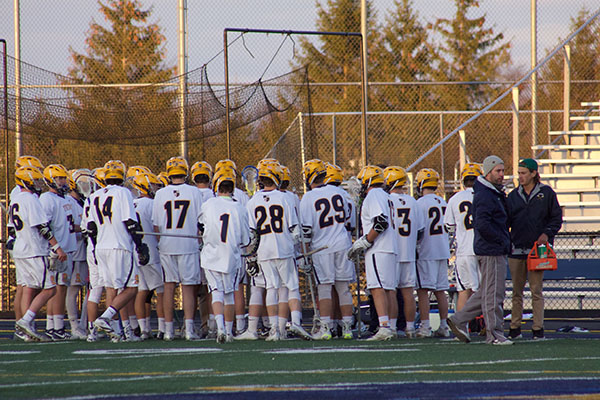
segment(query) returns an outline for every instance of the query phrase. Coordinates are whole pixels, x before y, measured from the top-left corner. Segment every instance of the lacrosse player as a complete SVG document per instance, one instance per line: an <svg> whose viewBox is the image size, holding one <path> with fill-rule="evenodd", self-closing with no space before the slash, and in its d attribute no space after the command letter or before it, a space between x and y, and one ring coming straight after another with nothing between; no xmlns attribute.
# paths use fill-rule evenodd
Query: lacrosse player
<svg viewBox="0 0 600 400"><path fill-rule="evenodd" d="M335 186L325 185L326 171L325 165L321 160L315 159L305 162L304 167L304 174L307 186L311 189L303 197L300 204L303 238L314 250L327 245L327 249L314 254L312 258L318 293L321 322L321 329L313 338L321 340L328 340L332 339L331 328L333 311L332 302L332 288L335 286L339 299L343 323L343 339L353 339L351 330L352 320L352 296L349 290L349 283L354 277L354 270L352 262L345 256L352 244L346 229L346 223L349 217L346 215L347 205L344 197Z"/></svg>
<svg viewBox="0 0 600 400"><path fill-rule="evenodd" d="M472 163L466 163L461 173L462 182L465 189L453 195L448 202L448 206L444 218L444 222L448 231L454 238L454 242L456 245L455 277L456 276L458 296L456 307L456 311L460 311L464 306L471 295L478 290L480 280L479 265L473 249L474 237L472 210L471 212L473 197L473 186L478 176L482 175L482 169L478 164Z"/></svg>
<svg viewBox="0 0 600 400"><path fill-rule="evenodd" d="M196 286L201 282L199 255L199 243L197 239L162 236L159 241L159 252L165 280L163 297L165 320L165 327L164 340L170 341L174 339L173 315L174 311L174 294L175 288L178 283L182 285L182 291L185 326L185 340L196 340L200 337L195 333L194 324ZM155 232L179 235L198 236L198 219L202 202L201 193L196 188L185 183L188 173L188 163L183 157L173 157L167 161L167 173L172 183L157 191L154 201L152 218Z"/></svg>
<svg viewBox="0 0 600 400"><path fill-rule="evenodd" d="M28 166L18 168L15 172L15 181L21 190L12 196L9 207L8 224L9 235L13 240L12 255L14 259L17 276L17 285L22 287L22 292L20 309L24 311L23 316L16 321L17 337L26 340L32 340L36 341L47 340L45 335L38 334L33 326L33 322L37 312L55 295L55 272L49 270L48 258L48 245L52 246L50 250L58 261L67 262L67 256L54 236L49 220L37 196L41 193L43 186L43 176L37 168Z"/></svg>
<svg viewBox="0 0 600 400"><path fill-rule="evenodd" d="M46 335L52 340L63 340L70 339L70 334L64 330L65 301L67 289L70 284L73 267L73 255L77 248L73 215L71 203L64 196L69 191L68 180L68 171L63 167L57 164L51 164L44 169L44 180L49 190L40 196L40 202L50 221L50 225L58 242L68 256L66 262L56 262L52 255L50 262L56 266L56 293L48 303Z"/></svg>
<svg viewBox="0 0 600 400"><path fill-rule="evenodd" d="M133 262L134 245L140 265L146 265L149 260L149 248L141 241L141 236L136 233L141 230L135 211L131 192L122 186L124 181L125 173L125 166L121 161L111 160L104 165L106 187L94 193L90 209L90 215L87 221L87 230L96 243L95 252L98 264L98 270L105 284L107 308L104 313L93 322L93 326L98 330L102 330L111 336L111 341L116 342L121 340L118 323L112 322L117 313L120 312L126 341L137 341L142 340L132 332L126 307L136 296L139 277L137 263Z"/></svg>
<svg viewBox="0 0 600 400"><path fill-rule="evenodd" d="M278 163L267 163L260 166L259 171L259 179L264 188L249 201L247 206L250 228L255 230L260 239L257 254L258 263L265 276L266 284L266 301L267 311L271 325L271 329L266 340L271 341L278 341L281 337L285 337L288 312L288 302L292 318L291 331L306 339L312 338L301 326L301 316L302 312L297 271L295 264L295 257L294 244L300 239L301 233L296 214L283 193L277 190L281 180L281 169Z"/></svg>
<svg viewBox="0 0 600 400"><path fill-rule="evenodd" d="M449 337L449 329L447 324L448 310L448 302L446 292L449 288L448 275L449 243L443 220L447 204L442 198L435 194L440 179L439 175L435 170L426 168L419 171L416 176L417 194L422 196L416 201L425 223L423 236L418 245L417 274L417 293L421 320L421 324L416 333L416 337L431 337L432 333L429 320L430 305L429 300L429 291L433 291L438 303L440 325L435 333L435 337Z"/></svg>
<svg viewBox="0 0 600 400"><path fill-rule="evenodd" d="M246 209L238 202L233 200L232 196L235 185L235 170L228 168L222 168L214 175L213 184L218 196L203 203L199 220L204 243L201 255L202 262L212 299L212 306L216 321L218 331L216 339L218 343L233 342L233 326L235 313L234 292L237 288L237 276L242 270L241 247L249 244L249 229Z"/></svg>
<svg viewBox="0 0 600 400"><path fill-rule="evenodd" d="M393 166L385 168L383 172L387 191L390 195L392 210L392 217L397 234L398 246L398 268L399 280L398 287L401 291L404 307L403 311L406 321L406 328L405 332L407 339L416 337L415 325L416 305L414 295L414 290L416 286L416 257L417 237L423 234L423 220L415 199L404 192L404 188L407 183L407 175L403 168Z"/></svg>
<svg viewBox="0 0 600 400"><path fill-rule="evenodd" d="M396 337L396 328L391 327L391 318L398 315L398 307L396 295L396 288L398 284L397 259L397 239L394 226L390 214L390 204L389 195L383 190L384 180L382 168L370 165L362 168L357 177L362 183L361 197L364 197L361 209L361 221L364 233L362 237L355 241L348 253L348 257L351 261L360 252L365 251L365 263L367 283L367 287L371 292L379 319L379 328L376 334L366 340L389 340Z"/></svg>

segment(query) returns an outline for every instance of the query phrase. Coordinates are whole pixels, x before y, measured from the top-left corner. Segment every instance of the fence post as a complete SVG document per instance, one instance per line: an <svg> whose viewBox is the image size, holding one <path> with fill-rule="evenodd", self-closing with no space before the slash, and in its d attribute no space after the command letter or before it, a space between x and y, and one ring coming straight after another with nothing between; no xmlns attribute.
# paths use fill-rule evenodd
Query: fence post
<svg viewBox="0 0 600 400"><path fill-rule="evenodd" d="M302 171L306 160L305 151L304 135L303 122L303 116L302 112L298 112L299 124L300 141L301 151L301 159ZM303 179L303 187L304 193L307 193L307 190L306 179Z"/></svg>
<svg viewBox="0 0 600 400"><path fill-rule="evenodd" d="M446 197L445 195L446 191L445 184L445 171L444 162L445 164L444 155L444 144L442 143L440 147L441 167L441 171L442 189L444 193L444 198ZM444 116L443 112L441 113L440 114L440 131L439 129L440 140L442 140L444 136Z"/></svg>
<svg viewBox="0 0 600 400"><path fill-rule="evenodd" d="M466 161L466 132L463 130L459 130L459 161L460 171L462 171L465 165Z"/></svg>
<svg viewBox="0 0 600 400"><path fill-rule="evenodd" d="M571 58L570 45L564 45L564 58L563 79L564 83L563 90L563 131L568 131L570 123L570 70Z"/></svg>
<svg viewBox="0 0 600 400"><path fill-rule="evenodd" d="M511 108L513 115L512 121L513 139L513 172L512 170L513 177L513 181L516 187L518 183L518 175L519 149L519 91L518 87L512 88L512 99Z"/></svg>
<svg viewBox="0 0 600 400"><path fill-rule="evenodd" d="M332 116L332 148L333 164L337 166L337 143L336 139L337 133L336 119L336 115L334 113Z"/></svg>

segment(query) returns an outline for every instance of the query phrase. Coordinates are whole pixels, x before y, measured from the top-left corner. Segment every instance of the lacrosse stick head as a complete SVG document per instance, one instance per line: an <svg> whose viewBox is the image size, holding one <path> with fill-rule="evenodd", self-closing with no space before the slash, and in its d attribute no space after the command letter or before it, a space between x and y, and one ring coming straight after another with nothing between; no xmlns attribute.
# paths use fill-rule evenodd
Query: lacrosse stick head
<svg viewBox="0 0 600 400"><path fill-rule="evenodd" d="M242 183L249 197L252 197L256 192L258 188L258 170L254 165L249 165L244 167L241 174L242 179Z"/></svg>

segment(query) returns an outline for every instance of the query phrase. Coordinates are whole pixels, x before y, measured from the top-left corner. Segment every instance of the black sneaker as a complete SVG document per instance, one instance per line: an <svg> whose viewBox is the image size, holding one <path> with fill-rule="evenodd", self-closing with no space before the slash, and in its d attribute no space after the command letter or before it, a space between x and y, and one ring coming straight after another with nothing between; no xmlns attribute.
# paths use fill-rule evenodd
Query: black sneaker
<svg viewBox="0 0 600 400"><path fill-rule="evenodd" d="M536 330L532 330L533 335L533 339L535 340L544 339L544 332L543 327L542 329Z"/></svg>
<svg viewBox="0 0 600 400"><path fill-rule="evenodd" d="M46 329L44 333L45 336L48 340L53 341L57 340L54 334L54 329Z"/></svg>
<svg viewBox="0 0 600 400"><path fill-rule="evenodd" d="M521 339L522 337L521 328L510 328L509 335L508 333L508 337L510 340Z"/></svg>
<svg viewBox="0 0 600 400"><path fill-rule="evenodd" d="M141 332L142 334L140 326L139 326L134 329L133 328L133 332L136 336L141 337Z"/></svg>
<svg viewBox="0 0 600 400"><path fill-rule="evenodd" d="M71 339L71 335L62 328L61 329L55 330L53 332L54 340L69 340Z"/></svg>

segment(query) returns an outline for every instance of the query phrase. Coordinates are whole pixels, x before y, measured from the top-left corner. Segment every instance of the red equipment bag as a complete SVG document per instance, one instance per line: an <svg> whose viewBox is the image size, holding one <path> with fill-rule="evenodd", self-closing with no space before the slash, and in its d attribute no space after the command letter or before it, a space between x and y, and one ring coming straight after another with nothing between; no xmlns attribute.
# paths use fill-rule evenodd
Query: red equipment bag
<svg viewBox="0 0 600 400"><path fill-rule="evenodd" d="M540 257L538 253L538 246L536 242L531 250L528 256L527 261L527 270L532 271L557 270L557 260L555 252L549 244L546 247L546 253Z"/></svg>

